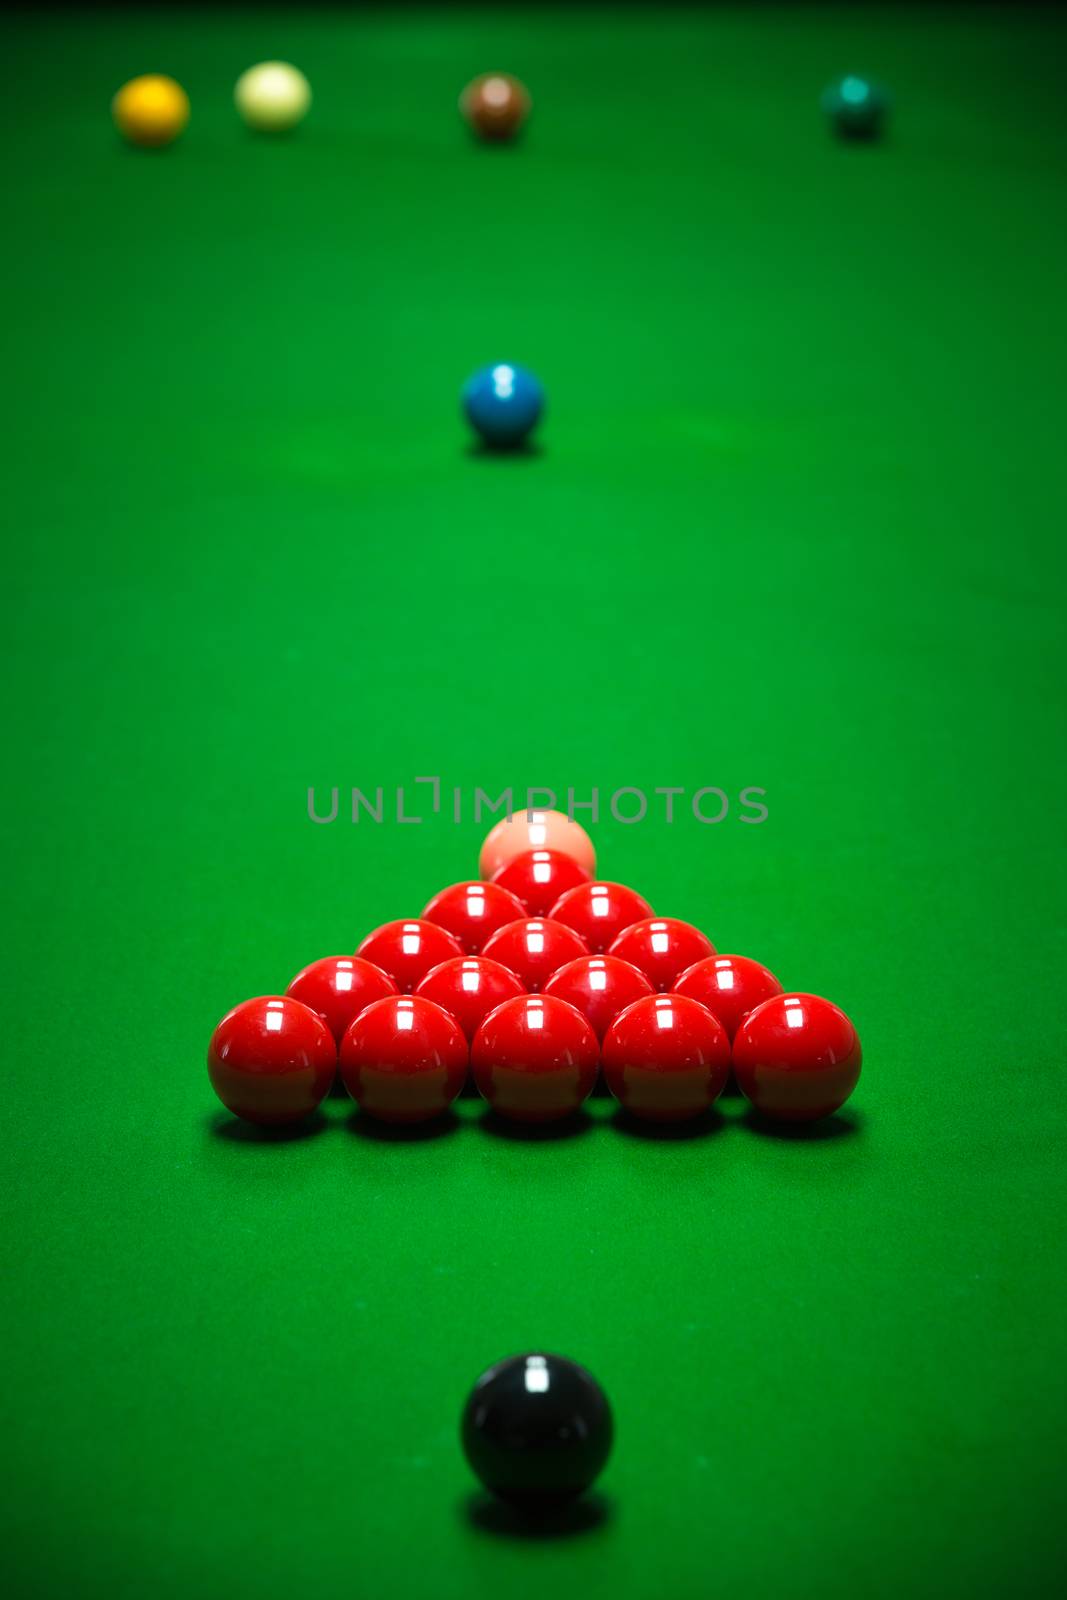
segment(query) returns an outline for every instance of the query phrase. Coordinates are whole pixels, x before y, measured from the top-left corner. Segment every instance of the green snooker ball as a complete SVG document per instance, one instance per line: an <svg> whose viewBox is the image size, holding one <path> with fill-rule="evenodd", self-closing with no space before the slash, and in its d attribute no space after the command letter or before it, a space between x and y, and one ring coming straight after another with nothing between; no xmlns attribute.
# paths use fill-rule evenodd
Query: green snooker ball
<svg viewBox="0 0 1067 1600"><path fill-rule="evenodd" d="M877 138L883 130L890 106L889 95L881 86L861 76L850 74L836 81L827 88L822 96L822 106L836 133L843 138L857 140L872 140Z"/></svg>

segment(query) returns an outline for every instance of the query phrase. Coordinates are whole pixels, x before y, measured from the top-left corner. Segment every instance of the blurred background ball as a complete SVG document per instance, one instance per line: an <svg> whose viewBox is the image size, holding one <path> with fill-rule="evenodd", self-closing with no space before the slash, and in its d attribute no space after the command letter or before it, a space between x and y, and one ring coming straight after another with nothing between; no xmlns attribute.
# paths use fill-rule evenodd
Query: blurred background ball
<svg viewBox="0 0 1067 1600"><path fill-rule="evenodd" d="M163 74L146 74L130 80L115 95L112 102L112 115L119 132L130 142L141 147L156 148L168 145L183 131L189 119L190 107L187 92L173 79Z"/></svg>
<svg viewBox="0 0 1067 1600"><path fill-rule="evenodd" d="M843 139L874 141L883 133L890 108L890 97L883 86L859 75L849 74L828 86L822 97L822 107L835 133Z"/></svg>
<svg viewBox="0 0 1067 1600"><path fill-rule="evenodd" d="M507 73L493 72L484 74L473 80L463 90L459 101L461 113L474 133L485 140L504 141L514 138L520 131L528 118L532 104L529 92L518 79Z"/></svg>
<svg viewBox="0 0 1067 1600"><path fill-rule="evenodd" d="M252 66L241 75L235 87L235 102L240 115L248 126L259 131L279 132L291 130L305 118L311 103L311 90L307 79L299 69L285 62L269 61Z"/></svg>
<svg viewBox="0 0 1067 1600"><path fill-rule="evenodd" d="M521 367L508 363L496 363L477 372L468 380L462 392L462 407L469 422L488 447L499 449L515 448L523 443L542 415L545 401L544 391L538 379Z"/></svg>

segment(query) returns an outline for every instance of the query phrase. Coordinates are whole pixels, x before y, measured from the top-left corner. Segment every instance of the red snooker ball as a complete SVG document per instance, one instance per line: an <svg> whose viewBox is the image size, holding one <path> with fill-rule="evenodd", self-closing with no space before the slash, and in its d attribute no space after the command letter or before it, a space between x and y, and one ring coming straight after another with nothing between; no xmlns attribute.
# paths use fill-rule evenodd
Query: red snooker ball
<svg viewBox="0 0 1067 1600"><path fill-rule="evenodd" d="M597 1074L598 1046L593 1028L577 1009L560 999L542 995L527 995L505 1001L486 1017L476 1034L471 1049L471 1067L477 1087L494 1111L508 1119L523 1122L544 1122L562 1119L574 1113L591 1093Z"/></svg>
<svg viewBox="0 0 1067 1600"><path fill-rule="evenodd" d="M345 1087L363 1111L380 1120L395 1123L420 1123L444 1113L462 1089L468 1066L468 1044L458 1022L449 1013L423 996L389 996L370 1005L352 1022L341 1043L340 1068Z"/></svg>
<svg viewBox="0 0 1067 1600"><path fill-rule="evenodd" d="M609 948L609 953L631 962L647 975L655 988L661 991L669 990L683 971L699 960L717 954L709 938L693 925L676 918L647 918L631 924L620 933Z"/></svg>
<svg viewBox="0 0 1067 1600"><path fill-rule="evenodd" d="M670 1122L689 1120L706 1111L725 1087L730 1069L730 1047L724 1028L704 1005L679 995L654 994L630 1005L613 1021L603 1040L601 1060L607 1087L624 1108L642 1121Z"/></svg>
<svg viewBox="0 0 1067 1600"><path fill-rule="evenodd" d="M767 999L782 993L782 986L769 970L753 959L734 955L716 955L696 962L682 973L673 986L673 993L684 995L705 1005L721 1023L732 1041L741 1022L746 1014Z"/></svg>
<svg viewBox="0 0 1067 1600"><path fill-rule="evenodd" d="M585 941L571 929L550 919L531 918L513 921L495 932L486 942L482 954L510 968L519 977L528 992L537 992L559 967L581 955L590 953Z"/></svg>
<svg viewBox="0 0 1067 1600"><path fill-rule="evenodd" d="M644 973L630 963L613 956L591 955L577 958L554 972L544 987L543 993L566 1001L581 1011L593 1028L599 1040L603 1038L610 1024L621 1011L637 1000L655 993L652 985Z"/></svg>
<svg viewBox="0 0 1067 1600"><path fill-rule="evenodd" d="M401 991L409 994L431 968L450 958L464 954L461 944L449 932L433 923L416 919L401 919L387 923L373 930L359 944L356 954L378 966L392 977Z"/></svg>
<svg viewBox="0 0 1067 1600"><path fill-rule="evenodd" d="M424 920L446 929L457 939L466 953L475 954L481 951L487 938L500 927L526 915L525 907L517 896L501 886L481 881L469 881L455 884L443 889L431 899L422 914Z"/></svg>
<svg viewBox="0 0 1067 1600"><path fill-rule="evenodd" d="M286 994L306 1005L321 1016L339 1043L351 1021L368 1004L398 991L394 979L373 963L354 956L323 957L302 969L287 986Z"/></svg>
<svg viewBox="0 0 1067 1600"><path fill-rule="evenodd" d="M593 953L602 953L609 949L616 937L626 928L637 921L651 917L653 913L651 905L635 891L621 884L609 882L588 882L565 892L550 910L550 917L572 928L582 936Z"/></svg>
<svg viewBox="0 0 1067 1600"><path fill-rule="evenodd" d="M337 1049L329 1028L316 1012L292 997L267 996L246 1000L227 1013L217 1025L210 1041L207 1059L209 1077L217 1096L230 1111L250 1122L266 1126L292 1124L314 1111L329 1091L336 1071Z"/></svg>
<svg viewBox="0 0 1067 1600"><path fill-rule="evenodd" d="M589 880L590 874L586 868L569 855L553 849L533 849L511 858L495 873L492 881L516 895L523 904L525 916L545 917L563 893Z"/></svg>
<svg viewBox="0 0 1067 1600"><path fill-rule="evenodd" d="M811 1121L832 1114L846 1102L859 1079L862 1059L861 1044L852 1022L840 1008L821 997L787 992L773 997L756 1007L741 1023L733 1043L733 1068L740 1088L756 1109L770 1118L793 1122Z"/></svg>
<svg viewBox="0 0 1067 1600"><path fill-rule="evenodd" d="M468 1040L472 1040L477 1029L489 1012L506 1000L522 996L526 991L520 979L509 969L498 962L482 956L453 957L432 969L420 982L415 991L416 996L429 999L447 1011L456 1019Z"/></svg>

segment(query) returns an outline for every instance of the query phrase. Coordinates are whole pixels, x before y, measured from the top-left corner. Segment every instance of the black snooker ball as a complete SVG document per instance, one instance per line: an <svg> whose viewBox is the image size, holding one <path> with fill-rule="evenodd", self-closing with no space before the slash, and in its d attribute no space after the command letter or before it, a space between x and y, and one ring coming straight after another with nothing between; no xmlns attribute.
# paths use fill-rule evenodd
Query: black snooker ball
<svg viewBox="0 0 1067 1600"><path fill-rule="evenodd" d="M588 1371L573 1361L551 1354L531 1353L508 1358L489 1368L475 1383L464 1409L461 1426L462 1444L469 1463L485 1487L501 1498L527 1510L566 1503L587 1490L600 1473L610 1453L614 1433L611 1409L603 1390Z"/></svg>

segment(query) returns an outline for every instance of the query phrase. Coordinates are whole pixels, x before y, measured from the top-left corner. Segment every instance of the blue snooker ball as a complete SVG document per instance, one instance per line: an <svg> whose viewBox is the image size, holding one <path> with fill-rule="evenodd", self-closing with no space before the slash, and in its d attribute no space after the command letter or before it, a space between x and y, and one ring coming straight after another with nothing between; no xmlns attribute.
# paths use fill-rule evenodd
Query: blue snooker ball
<svg viewBox="0 0 1067 1600"><path fill-rule="evenodd" d="M509 363L496 363L475 373L465 384L462 394L463 410L469 422L487 445L494 448L515 447L523 441L538 422L544 407L544 391L538 380L528 371Z"/></svg>

